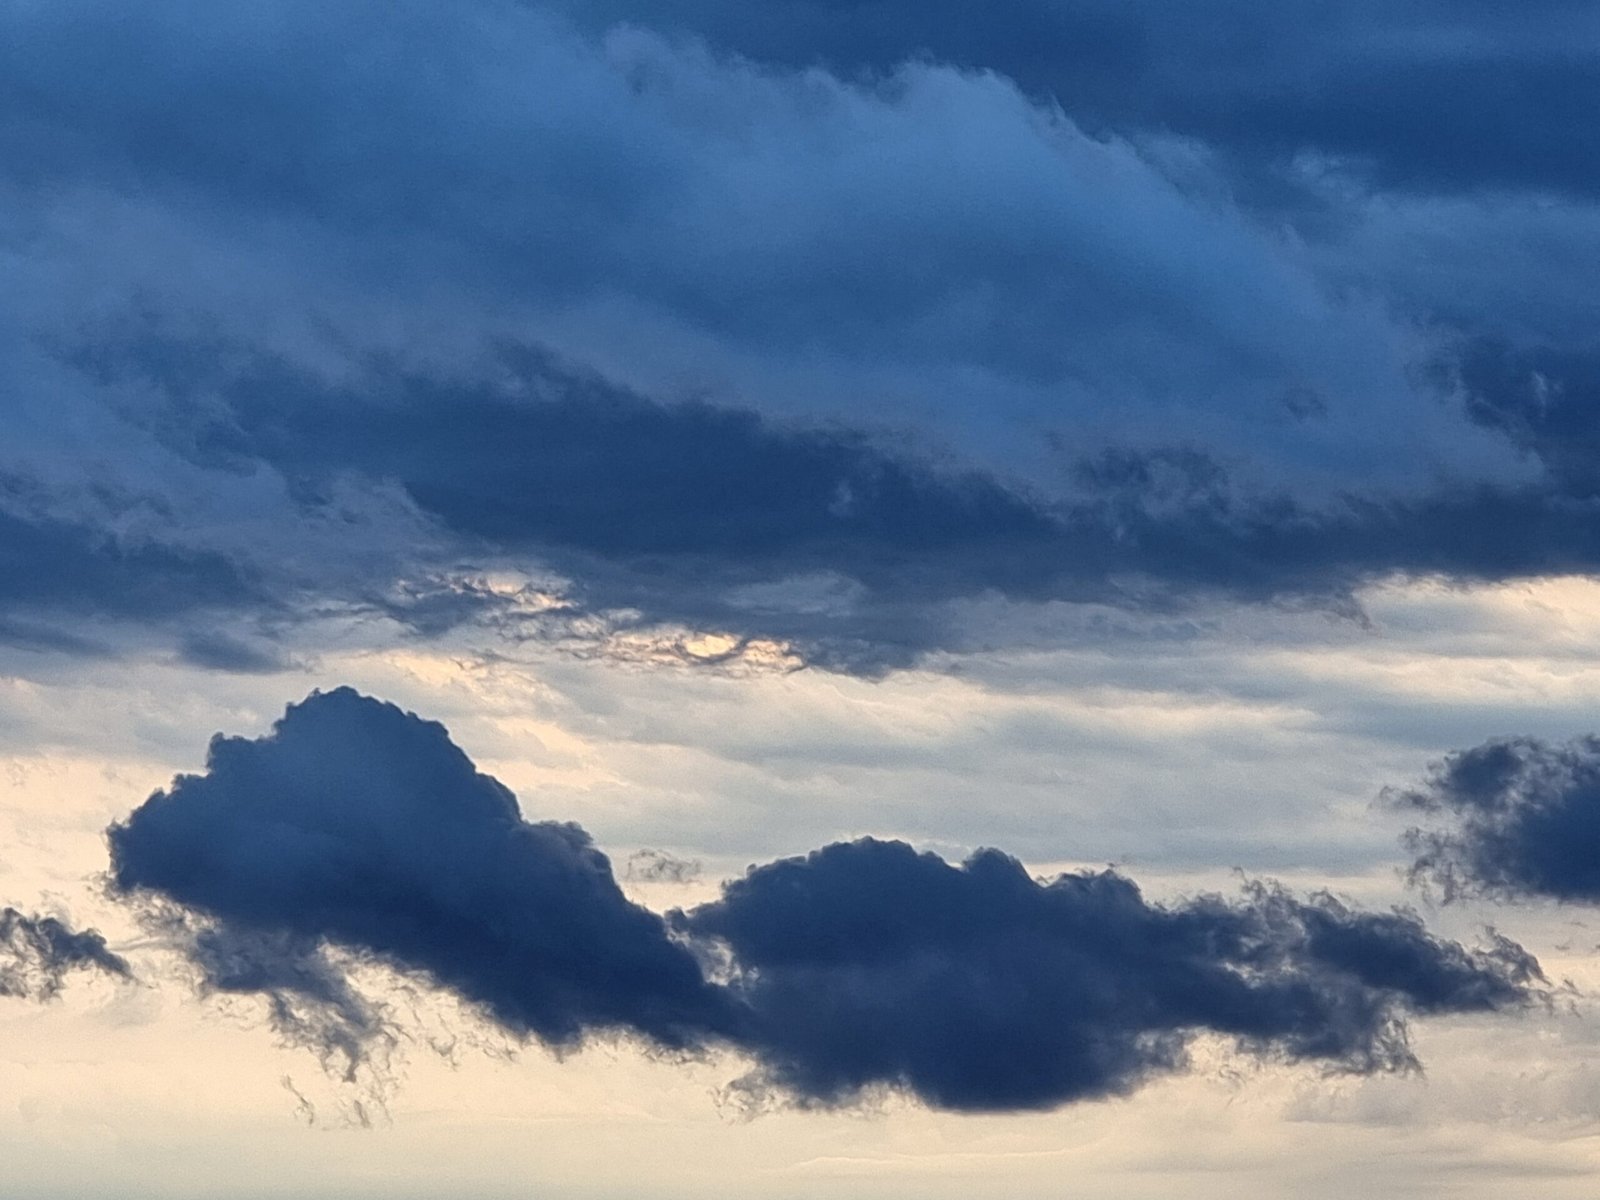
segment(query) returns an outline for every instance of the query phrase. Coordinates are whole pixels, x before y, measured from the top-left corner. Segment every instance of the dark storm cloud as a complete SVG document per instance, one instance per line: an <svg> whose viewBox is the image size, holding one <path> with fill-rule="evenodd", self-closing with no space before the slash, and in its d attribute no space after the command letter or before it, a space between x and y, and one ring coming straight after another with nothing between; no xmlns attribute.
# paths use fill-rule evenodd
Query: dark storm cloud
<svg viewBox="0 0 1600 1200"><path fill-rule="evenodd" d="M1245 492L1218 461L1199 450L1107 451L1079 461L1070 487L1054 498L842 426L807 426L710 404L660 404L525 347L503 346L491 360L456 379L371 360L332 383L283 359L228 344L189 344L144 332L75 353L78 364L101 380L136 380L165 398L142 417L180 455L237 470L262 462L283 473L308 509L319 507L341 477L398 484L411 501L462 540L462 552L532 560L576 580L572 603L591 611L634 610L644 619L790 640L812 664L870 673L911 663L927 650L961 644L940 606L986 595L1029 603L1062 599L1166 610L1211 597L1243 602L1312 604L1352 612L1357 588L1396 576L1483 582L1600 570L1600 498L1560 453L1577 460L1581 443L1565 426L1532 436L1532 422L1580 424L1584 392L1555 386L1562 407L1522 395L1540 383L1530 368L1491 379L1476 349L1457 368L1478 418L1548 459L1544 479L1524 486L1459 484L1388 498L1342 494L1314 506L1284 494ZM440 630L492 606L492 597L450 592ZM429 633L425 612L394 614Z"/></svg>
<svg viewBox="0 0 1600 1200"><path fill-rule="evenodd" d="M1241 904L1210 897L1166 907L1147 903L1133 882L1111 871L1035 880L1014 858L983 850L959 867L900 843L863 840L757 868L681 921L694 934L726 941L738 970L731 987L749 1005L754 1032L747 1037L761 1064L745 1089L826 1104L848 1102L874 1086L901 1088L936 1106L964 1110L1036 1108L1129 1091L1151 1075L1181 1068L1191 1033L1204 1029L1232 1037L1247 1052L1361 1073L1415 1066L1405 1040L1403 1014L1499 1010L1524 1003L1538 967L1528 955L1506 941L1478 954L1431 937L1413 915L1355 913L1326 895L1303 903L1270 886L1255 888Z"/></svg>
<svg viewBox="0 0 1600 1200"><path fill-rule="evenodd" d="M1201 490L1168 500L1141 482L1162 471L1167 455L1118 456L1106 480L1120 476L1125 482L1108 488L1099 501L1070 509L1068 524L1098 550L1106 576L1141 578L1157 597L1199 591L1248 600L1303 599L1339 600L1364 583L1390 578L1431 577L1480 582L1573 573L1590 574L1600 565L1600 510L1594 498L1573 494L1550 483L1513 487L1487 485L1448 486L1405 497L1368 497L1347 493L1322 506L1305 505L1287 496L1259 497Z"/></svg>
<svg viewBox="0 0 1600 1200"><path fill-rule="evenodd" d="M387 1036L382 1016L340 974L347 959L378 961L456 992L510 1032L572 1047L592 1033L629 1031L670 1050L738 1049L757 1065L736 1090L749 1099L841 1106L885 1087L958 1111L1038 1108L1129 1091L1151 1075L1183 1069L1188 1039L1204 1030L1232 1037L1244 1053L1362 1073L1414 1068L1403 1022L1409 1014L1511 1011L1534 999L1541 978L1533 958L1502 938L1481 952L1432 937L1412 914L1354 912L1327 895L1300 902L1275 886L1255 885L1237 902L1209 896L1169 906L1148 904L1131 881L1111 871L1036 881L1011 857L983 850L959 868L898 843L865 840L753 869L710 903L664 920L622 898L607 861L577 826L523 822L509 791L476 770L439 726L343 688L294 705L265 739L215 738L204 775L180 777L110 831L113 887L137 903L169 907L208 990L265 993L280 1033L353 1070L373 1036Z"/></svg>
<svg viewBox="0 0 1600 1200"><path fill-rule="evenodd" d="M430 580L425 571L450 566L420 549L409 554L392 535L384 552L373 537L360 550L337 559L327 548L307 551L298 562L248 541L248 533L208 531L207 545L194 545L163 516L146 533L121 531L116 515L58 516L32 511L7 511L0 499L0 645L28 651L101 659L167 647L182 663L208 670L262 674L292 669L297 662L288 645L298 627L328 613L386 618L408 634L432 638L472 621L492 621L508 601L471 584ZM343 536L361 540L367 532L353 522ZM332 502L323 497L320 512L339 520ZM298 510L287 506L283 515L292 523Z"/></svg>
<svg viewBox="0 0 1600 1200"><path fill-rule="evenodd" d="M91 638L86 638L52 626L34 621L20 621L9 618L0 618L0 642L10 647L29 651L55 653L76 657L104 657L112 654L113 650L107 643Z"/></svg>
<svg viewBox="0 0 1600 1200"><path fill-rule="evenodd" d="M76 931L55 917L28 916L11 907L0 908L0 997L47 1000L59 995L69 973L94 970L123 980L132 977L126 961L108 949L105 939L95 930Z"/></svg>
<svg viewBox="0 0 1600 1200"><path fill-rule="evenodd" d="M1600 738L1585 737L1560 745L1529 738L1501 739L1451 754L1433 766L1421 787L1388 791L1390 802L1426 814L1427 825L1406 834L1407 847L1417 855L1412 877L1438 885L1447 898L1474 893L1505 899L1540 897L1578 903L1600 901Z"/></svg>
<svg viewBox="0 0 1600 1200"><path fill-rule="evenodd" d="M749 412L698 404L661 405L527 350L509 349L486 374L455 382L373 364L350 387L330 385L277 359L250 357L233 373L207 366L238 356L144 340L120 362L102 345L92 366L100 376L134 373L164 389L171 406L150 419L172 448L196 461L238 468L263 461L284 474L305 505L316 508L337 478L357 473L372 483L397 483L415 504L465 541L462 550L528 556L574 576L580 599L591 609L638 608L649 618L801 639L819 661L909 661L928 639L920 609L946 599L992 591L1011 596L1050 597L1059 563L1036 556L1062 542L1062 528L1039 503L974 470L941 469L919 458L887 451L859 432L785 425ZM839 577L863 596L852 612L799 612L780 592L763 603L741 605L737 589L821 574ZM468 618L483 596L446 595L441 629ZM395 614L427 633L426 612Z"/></svg>
<svg viewBox="0 0 1600 1200"><path fill-rule="evenodd" d="M1282 158L1308 151L1354 160L1382 184L1431 189L1523 188L1595 194L1600 188L1600 141L1589 115L1600 106L1600 20L1583 0L1543 0L1514 7L1446 0L1364 1L1331 6L1307 0L1268 4L1253 0L1011 0L978 8L955 0L787 0L754 8L731 0L562 2L575 18L599 25L619 19L689 32L764 60L878 72L916 55L1001 72L1031 91L1050 94L1088 126L1200 137L1245 159Z"/></svg>
<svg viewBox="0 0 1600 1200"><path fill-rule="evenodd" d="M689 953L669 939L659 917L625 900L604 857L576 825L524 822L508 789L475 769L440 726L341 688L290 707L271 735L258 740L218 737L211 743L205 775L181 776L109 832L114 887L125 893L157 893L220 925L235 948L244 933L260 953L276 937L329 941L427 975L485 1008L504 1027L559 1045L576 1045L592 1030L631 1030L666 1046L690 1045L718 1026L718 999ZM310 1003L323 983L288 987ZM258 953L243 958L247 964L284 957Z"/></svg>
<svg viewBox="0 0 1600 1200"><path fill-rule="evenodd" d="M179 653L184 662L203 668L243 674L266 674L286 670L292 665L270 647L249 643L219 632L195 632L182 638L179 644Z"/></svg>
<svg viewBox="0 0 1600 1200"><path fill-rule="evenodd" d="M1477 405L1475 424L1451 406L1471 371L1408 381L1399 346L1425 338L1377 303L1334 293L1308 253L1241 212L1210 168L1073 125L1080 100L1099 130L1185 125L1092 98L1209 97L1267 130L1303 85L1329 105L1367 103L1355 92L1318 85L1306 62L1344 55L1350 81L1384 64L1420 82L1435 65L1540 58L1577 10L1546 7L1542 33L1513 38L1487 8L1352 9L1334 30L1293 6L1015 6L1005 21L950 7L781 5L763 24L718 4L574 10L578 23L628 16L701 31L711 48L631 30L578 32L540 6L276 2L259 11L170 0L112 14L103 0L66 0L0 15L0 172L39 309L13 302L21 345L49 348L57 382L154 434L198 476L240 485L212 543L273 574L272 596L390 617L426 637L478 620L511 628L515 604L459 580L480 564L530 566L572 584L545 622L615 619L783 640L814 664L871 674L915 662L929 650L988 644L954 609L988 597L1168 608L1210 598L1352 607L1351 593L1377 578L1435 574L1471 582L1596 568L1596 525L1556 428L1536 448L1551 478L1508 485L1526 422ZM177 653L212 669L268 671L293 660L240 622L189 631ZM74 592L123 609L203 602L202 580L159 591L157 564L88 576ZM439 548L390 512L336 534L350 481L387 500L392 486L447 535ZM290 503L268 521L264 463L332 536L300 544ZM1027 100L1004 76L1042 92L1047 62L1083 82L1062 111ZM507 329L551 351L510 350L485 368L471 350ZM144 222L174 238L169 255L115 240ZM84 262L110 299L81 311L72 282ZM1180 68L1172 46L1215 48L1211 68ZM394 330L424 330L415 361L396 362ZM902 59L922 51L998 75ZM793 68L820 58L871 77ZM726 56L725 45L791 65L773 67ZM0 611L23 634L43 618Z"/></svg>
<svg viewBox="0 0 1600 1200"><path fill-rule="evenodd" d="M247 356L236 374L206 367L209 347L139 342L120 363L102 345L96 370L139 374L165 388L173 406L152 419L158 434L196 461L236 466L264 461L287 475L295 492L314 504L341 473L399 483L417 505L457 531L504 547L572 550L619 561L711 563L717 573L753 580L831 568L886 585L899 563L879 561L881 552L897 546L929 572L972 576L943 586L961 591L990 576L1004 588L1012 543L1040 539L1051 523L1027 501L977 472L941 474L878 450L865 435L848 431L789 428L751 412L700 404L660 405L528 349L509 347L479 377L453 381L371 363L352 386L329 384L278 359Z"/></svg>

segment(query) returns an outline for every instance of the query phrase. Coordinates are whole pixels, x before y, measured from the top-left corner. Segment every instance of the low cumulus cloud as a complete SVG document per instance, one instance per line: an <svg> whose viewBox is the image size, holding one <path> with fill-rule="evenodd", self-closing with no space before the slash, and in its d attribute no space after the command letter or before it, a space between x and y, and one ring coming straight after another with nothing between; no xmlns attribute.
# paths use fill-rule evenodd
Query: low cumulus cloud
<svg viewBox="0 0 1600 1200"><path fill-rule="evenodd" d="M29 915L9 906L0 909L0 997L47 1001L59 995L71 973L96 972L118 979L133 978L127 961L110 950L103 936L93 929L77 930L54 916Z"/></svg>
<svg viewBox="0 0 1600 1200"><path fill-rule="evenodd" d="M756 868L726 888L722 899L679 917L684 930L728 946L734 966L733 988L751 1015L746 1041L761 1065L736 1087L748 1096L838 1105L880 1086L904 1090L935 1106L964 1110L1039 1108L1130 1091L1152 1075L1182 1069L1190 1036L1204 1030L1232 1037L1243 1052L1358 1074L1418 1066L1407 1046L1404 1018L1409 1013L1489 1012L1525 1004L1539 968L1530 955L1504 939L1477 953L1432 937L1414 915L1357 913L1326 894L1302 902L1270 884L1253 886L1239 902L1209 896L1164 907L1145 901L1134 882L1111 870L1036 880L1013 857L985 849L958 867L901 843L867 839Z"/></svg>
<svg viewBox="0 0 1600 1200"><path fill-rule="evenodd" d="M1406 833L1406 847L1416 855L1412 878L1438 887L1447 899L1471 894L1509 900L1539 897L1574 903L1600 902L1600 738L1590 736L1559 744L1526 737L1495 740L1449 755L1434 765L1421 785L1385 793L1392 804L1422 814L1426 822Z"/></svg>
<svg viewBox="0 0 1600 1200"><path fill-rule="evenodd" d="M884 1089L959 1111L1040 1108L1127 1092L1152 1076L1183 1069L1189 1039L1205 1031L1233 1038L1242 1054L1360 1073L1413 1069L1405 1022L1413 1014L1516 1011L1538 996L1542 977L1532 956L1502 938L1477 951L1432 936L1413 914L1357 912L1325 894L1302 900L1271 884L1252 885L1236 900L1205 896L1166 906L1146 901L1132 881L1112 870L1037 880L1008 855L983 850L959 866L895 842L868 839L753 868L713 902L663 918L625 899L606 859L577 825L524 821L510 792L474 767L441 726L343 688L295 704L263 739L214 738L204 774L181 776L109 830L112 889L135 903L168 907L210 989L267 994L280 1032L349 1065L383 1024L340 972L351 963L377 963L455 993L507 1032L566 1049L598 1036L626 1036L673 1054L733 1049L755 1064L733 1091L753 1104L849 1105Z"/></svg>
<svg viewBox="0 0 1600 1200"><path fill-rule="evenodd" d="M113 888L123 893L151 893L199 914L212 927L197 942L210 980L272 976L269 988L313 1006L345 1008L315 947L326 941L426 975L474 1002L505 1028L559 1046L577 1045L592 1031L631 1031L665 1047L688 1047L728 1025L724 1002L687 949L670 939L660 917L625 900L606 859L576 824L524 821L509 790L476 770L439 725L341 688L290 707L268 738L214 738L204 775L181 776L109 832ZM335 1022L341 1030L360 1033L360 1017Z"/></svg>

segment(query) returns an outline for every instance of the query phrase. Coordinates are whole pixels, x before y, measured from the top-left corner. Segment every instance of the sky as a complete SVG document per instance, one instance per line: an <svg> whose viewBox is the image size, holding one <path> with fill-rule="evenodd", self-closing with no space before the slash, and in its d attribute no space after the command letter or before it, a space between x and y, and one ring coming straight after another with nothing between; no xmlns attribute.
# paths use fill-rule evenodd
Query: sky
<svg viewBox="0 0 1600 1200"><path fill-rule="evenodd" d="M1584 2L1250 0L655 0L149 0L0 1L0 1124L0 1197L366 1198L1019 1197L1069 1190L1115 1197L1592 1197L1600 1086L1600 234L1600 10Z"/></svg>

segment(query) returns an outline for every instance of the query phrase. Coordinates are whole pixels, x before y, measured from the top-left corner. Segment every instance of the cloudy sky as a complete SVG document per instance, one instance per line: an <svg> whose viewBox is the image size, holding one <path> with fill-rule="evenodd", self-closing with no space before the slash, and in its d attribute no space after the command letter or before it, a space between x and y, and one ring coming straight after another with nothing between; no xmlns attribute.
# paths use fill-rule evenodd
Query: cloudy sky
<svg viewBox="0 0 1600 1200"><path fill-rule="evenodd" d="M1600 10L1579 0L1279 0L654 0L0 0L0 1197L348 1198L1028 1197L1070 1190L1115 1197L1592 1196L1600 1097L1600 201Z"/></svg>

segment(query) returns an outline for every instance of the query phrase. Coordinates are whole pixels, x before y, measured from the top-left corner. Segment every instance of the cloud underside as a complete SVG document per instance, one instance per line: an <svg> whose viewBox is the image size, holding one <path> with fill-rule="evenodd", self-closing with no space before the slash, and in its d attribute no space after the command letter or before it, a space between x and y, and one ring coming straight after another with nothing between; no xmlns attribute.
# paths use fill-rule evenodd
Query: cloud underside
<svg viewBox="0 0 1600 1200"><path fill-rule="evenodd" d="M599 728L624 775L672 761L664 787L744 789L753 772L821 803L784 821L885 833L755 865L713 893L696 858L744 836L702 811L676 829L628 823L650 845L615 867L584 828L523 807L433 723L345 688L315 692L257 740L217 735L201 772L179 776L109 828L109 890L138 942L0 906L0 997L20 1015L71 992L171 972L321 1063L362 1122L413 1045L537 1043L562 1054L614 1042L728 1081L723 1098L752 1111L907 1103L956 1112L1043 1111L1125 1095L1216 1062L1356 1077L1420 1070L1412 1030L1456 1016L1478 1032L1552 1000L1534 956L1495 932L1455 942L1410 907L1374 911L1268 880L1172 899L1111 868L1042 877L995 848L952 862L887 836L939 824L928 771L969 769L979 740L1017 750L979 783L1015 792L1001 823L1052 777L1173 773L1211 753L1233 805L1298 746L1354 761L1458 723L1466 709L1405 707L1395 652L1346 661L1364 603L1457 658L1428 694L1467 696L1477 656L1543 619L1504 588L1464 609L1431 585L1600 575L1600 7L1591 0L1202 0L256 0L55 0L0 8L0 666L36 758L98 737L69 688L167 680L250 707L273 683L199 673L352 675L428 691L453 662L452 694L521 687L560 725ZM1447 900L1600 904L1600 739L1501 738L1446 756L1410 787L1391 789L1413 885ZM926 675L879 688L749 678L802 665L865 677L948 669L994 713L891 729ZM1214 680L1227 702L1179 712L1201 673L1259 639L1294 641ZM1337 805L1320 851L1354 862L1371 838ZM554 740L539 769L567 787L593 763ZM116 744L165 756L170 725L140 720ZM1223 828L1186 838L1184 861L1220 866ZM782 754L746 702L755 689L781 706ZM1301 720L1305 691L1334 686L1343 716ZM617 668L671 660L725 673L709 680ZM656 714L611 714L619 685ZM835 760L838 788L800 759ZM878 779L878 807L845 792Z"/></svg>
<svg viewBox="0 0 1600 1200"><path fill-rule="evenodd" d="M1541 978L1534 959L1505 939L1476 951L1432 936L1412 914L1359 912L1324 894L1303 900L1265 883L1232 900L1207 896L1167 906L1147 902L1132 881L1112 870L1036 880L1014 859L989 849L956 866L897 842L862 839L752 869L713 902L662 917L625 899L604 856L577 825L523 820L509 791L474 768L441 726L342 688L308 697L261 739L215 738L204 775L181 776L110 830L113 888L133 901L166 908L165 932L202 974L202 989L267 995L276 1027L352 1073L385 1026L348 976L351 963L378 963L451 992L511 1034L570 1049L596 1037L627 1036L679 1054L731 1048L753 1064L734 1090L748 1102L841 1106L886 1089L957 1111L1042 1108L1131 1091L1150 1077L1184 1069L1188 1042L1204 1031L1231 1037L1242 1054L1357 1073L1411 1069L1405 1021L1414 1014L1514 1011L1534 998Z"/></svg>

